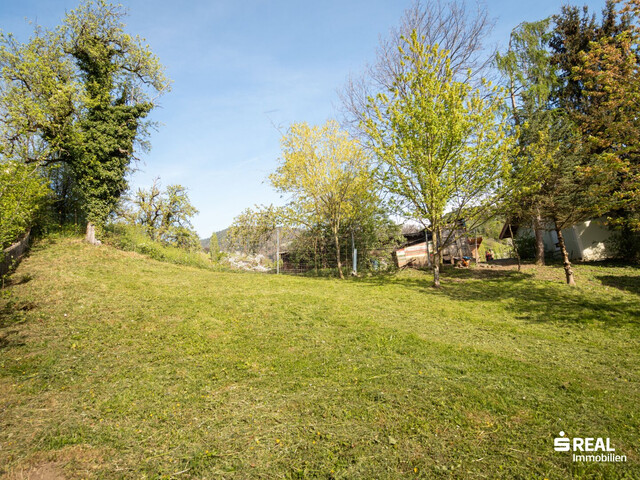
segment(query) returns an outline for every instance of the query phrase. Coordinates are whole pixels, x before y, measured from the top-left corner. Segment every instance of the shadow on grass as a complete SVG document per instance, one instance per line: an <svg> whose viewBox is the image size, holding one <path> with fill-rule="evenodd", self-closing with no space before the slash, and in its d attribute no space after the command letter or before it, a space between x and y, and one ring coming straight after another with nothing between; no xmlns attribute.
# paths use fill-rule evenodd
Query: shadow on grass
<svg viewBox="0 0 640 480"><path fill-rule="evenodd" d="M8 302L0 311L0 351L11 347L25 345L22 340L22 336L18 334L18 330L10 327L15 327L25 322L27 317L23 313L35 307L34 305L29 303L23 304L15 304L11 302Z"/></svg>
<svg viewBox="0 0 640 480"><path fill-rule="evenodd" d="M608 327L618 327L630 324L640 325L640 303L617 299L571 288L566 285L548 282L534 282L524 281L526 277L516 278L491 278L481 282L463 282L451 283L442 288L442 293L453 299L467 302L480 301L486 302L512 300L508 307L517 318L537 323L553 322L584 324L599 322Z"/></svg>
<svg viewBox="0 0 640 480"><path fill-rule="evenodd" d="M432 277L426 275L420 278L398 278L392 279L388 276L364 278L359 281L365 284L380 285L391 283L413 289L418 292L430 294L428 302L437 301L438 297L443 296L458 302L478 302L478 309L486 309L488 316L494 309L490 304L507 302L507 309L511 311L516 318L537 323L551 322L556 323L588 324L598 322L608 327L619 327L632 324L640 327L640 303L608 296L592 292L585 292L556 282L532 281L535 274L510 270L448 269L443 276L442 288L438 291L432 287ZM640 285L637 278L611 276L611 281L634 293L640 293Z"/></svg>
<svg viewBox="0 0 640 480"><path fill-rule="evenodd" d="M640 295L640 275L632 276L597 275L595 278L600 281L603 285L616 288L628 292Z"/></svg>
<svg viewBox="0 0 640 480"><path fill-rule="evenodd" d="M12 300L8 300L0 309L0 330L23 323L26 319L25 313L38 307L34 302L24 301L16 302Z"/></svg>
<svg viewBox="0 0 640 480"><path fill-rule="evenodd" d="M21 285L27 283L33 279L33 277L29 274L21 275L19 279L15 274L14 274L5 280L4 286L5 288L9 288L14 286Z"/></svg>

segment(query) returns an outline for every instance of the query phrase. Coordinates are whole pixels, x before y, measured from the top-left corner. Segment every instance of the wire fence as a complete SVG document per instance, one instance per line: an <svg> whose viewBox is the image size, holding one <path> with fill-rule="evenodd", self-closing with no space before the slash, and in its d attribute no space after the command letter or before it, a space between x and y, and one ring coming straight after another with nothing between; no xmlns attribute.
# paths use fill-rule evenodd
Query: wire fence
<svg viewBox="0 0 640 480"><path fill-rule="evenodd" d="M253 254L236 252L232 267L267 273L277 273L293 275L324 276L338 276L338 262L336 256L336 248L329 242L321 244L308 243L301 246L290 239L281 242L280 238L252 246ZM381 273L408 268L430 268L435 262L433 242L430 237L427 243L425 233L405 235L406 241L369 247L352 239L343 239L340 251L340 262L343 275L370 273ZM447 244L441 250L442 261L446 264L463 266L478 263L514 257L511 247L505 244L495 245L497 241L490 239L490 246L480 237L469 237L465 232L460 235L451 235L446 238Z"/></svg>

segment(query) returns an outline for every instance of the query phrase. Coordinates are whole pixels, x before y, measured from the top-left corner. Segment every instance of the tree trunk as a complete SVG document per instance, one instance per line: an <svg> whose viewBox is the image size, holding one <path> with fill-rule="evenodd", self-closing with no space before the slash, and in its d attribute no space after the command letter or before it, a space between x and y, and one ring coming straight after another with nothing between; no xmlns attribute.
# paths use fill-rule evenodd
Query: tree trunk
<svg viewBox="0 0 640 480"><path fill-rule="evenodd" d="M340 244L337 231L335 229L334 231L334 238L336 247L337 263L337 267L340 279L344 279L344 274L343 276L342 268L340 250Z"/></svg>
<svg viewBox="0 0 640 480"><path fill-rule="evenodd" d="M543 232L542 221L540 213L536 212L533 223L534 223L534 229L536 245L536 259L535 264L541 266L545 265L544 251Z"/></svg>
<svg viewBox="0 0 640 480"><path fill-rule="evenodd" d="M509 219L509 230L512 242L514 252L516 256L517 262L518 272L522 271L521 270L521 260L520 255L516 247L515 246L515 240L512 229L511 224Z"/></svg>
<svg viewBox="0 0 640 480"><path fill-rule="evenodd" d="M87 226L85 238L85 241L93 245L96 245L97 243L95 236L95 225L88 221Z"/></svg>
<svg viewBox="0 0 640 480"><path fill-rule="evenodd" d="M568 253L561 230L558 225L557 221L554 221L555 229L558 237L558 241L561 251L566 279L566 283L571 286L575 286L575 282L573 273L570 262Z"/></svg>
<svg viewBox="0 0 640 480"><path fill-rule="evenodd" d="M441 250L439 247L439 240L440 232L439 227L433 228L433 240L435 255L433 267L434 277L434 282L433 286L436 288L441 288L440 279L440 268L442 253L441 255Z"/></svg>

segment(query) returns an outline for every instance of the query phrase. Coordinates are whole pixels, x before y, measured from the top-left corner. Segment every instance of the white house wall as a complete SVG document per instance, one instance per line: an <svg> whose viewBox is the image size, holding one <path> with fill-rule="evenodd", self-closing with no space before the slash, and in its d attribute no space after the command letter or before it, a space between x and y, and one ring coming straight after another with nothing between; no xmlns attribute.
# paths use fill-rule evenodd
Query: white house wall
<svg viewBox="0 0 640 480"><path fill-rule="evenodd" d="M607 247L607 241L612 234L604 224L604 218L597 218L576 224L574 228L579 236L583 247L582 256L583 260L588 261L603 260L612 256L612 252Z"/></svg>
<svg viewBox="0 0 640 480"><path fill-rule="evenodd" d="M612 252L607 248L606 241L610 237L611 233L604 224L604 218L598 218L579 223L571 227L562 230L568 252L571 260L595 261L599 260L603 260L612 256ZM557 245L558 241L555 230L546 230L543 235L543 240L546 252L553 252L557 258L560 251ZM534 236L533 229L520 227L516 235L518 237Z"/></svg>

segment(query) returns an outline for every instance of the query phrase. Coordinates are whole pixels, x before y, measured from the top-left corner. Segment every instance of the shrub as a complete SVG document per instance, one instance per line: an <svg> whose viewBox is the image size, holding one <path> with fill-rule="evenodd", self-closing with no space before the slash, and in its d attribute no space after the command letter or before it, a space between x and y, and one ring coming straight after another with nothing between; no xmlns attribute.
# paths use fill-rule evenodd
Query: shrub
<svg viewBox="0 0 640 480"><path fill-rule="evenodd" d="M619 259L631 262L640 262L640 232L636 232L629 229L623 229L612 234L608 241L608 246L613 252L615 257Z"/></svg>
<svg viewBox="0 0 640 480"><path fill-rule="evenodd" d="M191 251L184 249L159 243L154 241L149 238L142 227L123 224L111 224L106 227L104 237L104 242L122 250L136 252L142 254L159 261L170 263L214 270L219 271L226 269L218 263L213 263L207 254L202 251Z"/></svg>
<svg viewBox="0 0 640 480"><path fill-rule="evenodd" d="M521 259L534 259L536 251L536 242L535 237L531 236L527 236L517 237L513 239L514 248L517 253Z"/></svg>
<svg viewBox="0 0 640 480"><path fill-rule="evenodd" d="M0 162L0 245L2 249L10 245L28 228L32 226L38 214L41 210L50 191L41 175L35 167L12 161ZM0 258L3 253L0 249Z"/></svg>

